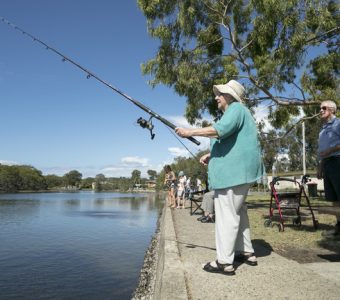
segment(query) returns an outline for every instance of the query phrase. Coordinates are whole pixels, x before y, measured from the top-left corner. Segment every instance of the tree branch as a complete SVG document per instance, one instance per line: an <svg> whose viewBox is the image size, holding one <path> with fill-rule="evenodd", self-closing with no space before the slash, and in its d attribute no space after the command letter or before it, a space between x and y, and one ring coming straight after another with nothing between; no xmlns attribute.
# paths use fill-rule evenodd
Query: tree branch
<svg viewBox="0 0 340 300"><path fill-rule="evenodd" d="M250 46L251 43L252 45L253 40L252 40L249 42L243 47L239 50L241 52L249 46Z"/></svg>
<svg viewBox="0 0 340 300"><path fill-rule="evenodd" d="M299 89L302 95L304 101L306 101L306 99L305 94L301 87L299 86L294 82L292 82L293 85L298 89Z"/></svg>
<svg viewBox="0 0 340 300"><path fill-rule="evenodd" d="M340 30L340 26L338 26L336 27L331 29L320 35L318 35L314 37L307 40L306 39L306 43L309 43L315 40L319 39L324 36L335 31Z"/></svg>
<svg viewBox="0 0 340 300"><path fill-rule="evenodd" d="M301 123L305 121L306 120L312 119L320 115L319 113L313 115L308 117L304 117L300 119L294 124L281 136L274 139L269 140L266 142L272 141L279 140L285 137L295 128ZM269 133L265 133L263 134L267 134Z"/></svg>

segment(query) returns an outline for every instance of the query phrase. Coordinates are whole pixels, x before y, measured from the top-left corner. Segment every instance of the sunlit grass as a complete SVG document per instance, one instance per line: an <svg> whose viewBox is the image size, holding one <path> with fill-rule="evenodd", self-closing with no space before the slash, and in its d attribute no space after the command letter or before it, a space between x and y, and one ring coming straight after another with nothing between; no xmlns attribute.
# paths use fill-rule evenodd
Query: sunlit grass
<svg viewBox="0 0 340 300"><path fill-rule="evenodd" d="M301 226L294 225L293 221L297 216L295 210L283 210L284 215L288 215L284 219L285 229L284 227L284 232L279 232L278 226L280 219L278 216L278 211L275 207L274 211L275 215L273 219L272 226L268 227L264 227L264 221L269 218L270 197L269 193L268 195L253 196L248 196L247 200L248 206L248 213L251 227L252 239L266 242L275 251L281 252L286 248L303 248L307 249L312 248L319 248L320 243L324 243L324 239L321 235L322 231L332 229L336 221L336 216L324 214L318 214L317 207L332 206L332 203L320 198L310 198L310 203L314 213L315 217L318 221L319 225L317 230L314 229L313 223L310 211L304 198L302 198L300 208L302 220L301 222Z"/></svg>

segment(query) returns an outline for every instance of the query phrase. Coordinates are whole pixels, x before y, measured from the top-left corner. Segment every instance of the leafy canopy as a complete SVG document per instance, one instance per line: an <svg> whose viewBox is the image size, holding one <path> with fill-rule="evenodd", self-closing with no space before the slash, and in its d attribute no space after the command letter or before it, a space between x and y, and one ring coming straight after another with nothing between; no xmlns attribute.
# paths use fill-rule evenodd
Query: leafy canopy
<svg viewBox="0 0 340 300"><path fill-rule="evenodd" d="M258 105L263 101L273 105L270 114L275 127L285 126L291 116L299 114L298 106L317 104L326 99L335 101L340 104L337 89L339 85L339 22L339 5L334 0L287 0L283 1L269 0L137 0L139 6L146 17L150 35L161 42L156 56L142 66L143 73L152 75L151 85L164 84L174 88L175 92L187 98L186 117L192 124L205 110L215 116L217 107L213 100L212 85L226 82L232 79L240 80L247 88L247 103L249 107Z"/></svg>

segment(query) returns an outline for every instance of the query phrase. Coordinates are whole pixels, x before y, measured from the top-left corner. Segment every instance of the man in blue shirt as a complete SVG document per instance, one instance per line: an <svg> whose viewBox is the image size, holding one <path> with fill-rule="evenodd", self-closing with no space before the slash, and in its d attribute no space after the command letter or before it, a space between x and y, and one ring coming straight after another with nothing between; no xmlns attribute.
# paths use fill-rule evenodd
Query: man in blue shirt
<svg viewBox="0 0 340 300"><path fill-rule="evenodd" d="M176 132L180 137L201 136L212 138L210 153L201 157L200 162L208 167L209 188L215 191L214 197L215 207L215 235L217 260L206 264L203 269L208 272L221 273L227 275L235 275L233 264L234 260L241 260L250 265L255 266L257 262L250 236L249 222L245 200L251 185L264 175L264 167L262 162L260 145L258 139L256 123L249 110L242 104L245 92L244 88L238 81L232 80L225 84L212 86L219 110L223 112L223 117L212 126L192 129L176 128Z"/></svg>
<svg viewBox="0 0 340 300"><path fill-rule="evenodd" d="M320 117L323 123L323 125L319 134L318 153L319 164L318 169L318 178L323 178L324 180L325 196L327 200L340 202L340 119L335 116L337 108L336 104L332 101L325 101L321 103L320 110ZM330 234L336 235L340 235L340 219L338 216L334 232L333 230Z"/></svg>

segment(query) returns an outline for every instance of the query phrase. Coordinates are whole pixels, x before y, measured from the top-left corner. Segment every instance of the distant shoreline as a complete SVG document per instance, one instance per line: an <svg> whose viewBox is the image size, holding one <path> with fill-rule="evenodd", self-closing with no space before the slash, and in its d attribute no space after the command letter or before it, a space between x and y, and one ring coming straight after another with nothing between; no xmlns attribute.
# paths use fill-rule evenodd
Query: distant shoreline
<svg viewBox="0 0 340 300"><path fill-rule="evenodd" d="M90 189L49 189L47 190L22 190L14 192L10 192L0 191L0 194L12 194L31 193L50 193L67 192L71 192L69 193L76 192L80 192L84 191L100 193L156 193L160 191L152 190L141 190L143 189L130 191L112 190L108 190L98 191Z"/></svg>

